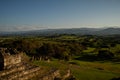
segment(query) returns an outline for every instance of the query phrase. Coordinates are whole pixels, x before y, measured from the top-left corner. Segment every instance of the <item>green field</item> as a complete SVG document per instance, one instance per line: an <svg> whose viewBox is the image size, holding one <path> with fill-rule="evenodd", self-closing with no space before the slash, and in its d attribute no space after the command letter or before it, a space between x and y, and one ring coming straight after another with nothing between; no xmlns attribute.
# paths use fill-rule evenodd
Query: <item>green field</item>
<svg viewBox="0 0 120 80"><path fill-rule="evenodd" d="M64 75L68 69L70 69L73 76L78 80L110 80L113 78L115 78L120 77L120 37L118 36L112 37L90 36L84 36L66 35L53 35L55 36L31 37L6 37L0 38L0 47L10 48L17 49L24 52L29 57L33 64L40 66L46 71L48 71L55 68L55 69L59 69L61 74ZM46 56L50 61L51 62L47 62L46 60ZM42 56L42 61L39 61L39 60Z"/></svg>
<svg viewBox="0 0 120 80"><path fill-rule="evenodd" d="M66 69L70 68L71 70L71 72L76 79L79 80L109 80L115 77L120 77L120 64L109 62L91 62L79 61L75 60L68 62L56 60L54 60L49 62L43 61L34 61L33 63L36 65L46 67L47 69L54 68L52 67L60 69L62 74L64 74Z"/></svg>

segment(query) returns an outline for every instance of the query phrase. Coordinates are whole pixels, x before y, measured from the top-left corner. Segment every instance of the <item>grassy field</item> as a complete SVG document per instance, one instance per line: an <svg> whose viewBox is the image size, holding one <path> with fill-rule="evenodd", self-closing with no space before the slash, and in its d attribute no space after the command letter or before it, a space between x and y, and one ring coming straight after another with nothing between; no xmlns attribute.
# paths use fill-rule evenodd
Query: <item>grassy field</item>
<svg viewBox="0 0 120 80"><path fill-rule="evenodd" d="M48 71L53 68L53 69L55 68L60 69L61 74L63 74L68 70L66 69L71 69L73 76L74 76L79 80L111 80L111 79L116 77L120 77L120 54L119 54L120 49L120 45L119 40L116 44L115 42L115 46L111 46L111 44L108 38L108 41L105 46L109 46L107 48L105 47L101 47L101 43L102 44L103 44L102 46L104 46L105 37L101 42L101 39L97 39L95 38L96 41L94 42L90 42L93 40L90 40L91 38L85 36L83 37L69 36L66 35L62 36L54 38L50 37L51 38L43 37L29 37L15 38L17 37L0 38L0 40L1 46L8 47L13 46L11 47L19 48L26 51L27 55L31 55L30 56L34 54L34 55L38 55L38 53L42 52L36 50L40 50L41 46L45 45L45 46L43 47L51 47L50 50L51 51L55 53L56 55L57 51L54 51L56 46L58 47L58 51L60 51L61 53L68 52L68 55L70 55L66 57L71 57L71 53L72 54L75 55L70 59L75 59L77 60L65 61L56 59L52 59L50 62L44 61L33 61L33 64L40 66L44 69L42 70ZM104 59L107 61L98 61L94 59L94 55L96 58L96 55L102 50L107 50L107 53L111 52L115 55L111 57L114 59L112 60L108 60ZM16 46L13 44L15 40L16 44ZM99 47L97 47L94 45L93 44L95 44ZM74 51L75 51L75 54L71 52ZM96 42L100 43L100 44L96 44ZM47 51L48 49L46 49L43 51ZM49 46L46 45L44 44L48 44ZM19 41L20 39L20 43L18 43ZM62 57L65 55L61 55ZM54 49L51 49L52 47ZM79 53L81 55L78 55ZM25 50L27 49L28 51ZM85 61L80 61L83 60ZM117 39L116 37L115 39ZM79 50L80 48L80 52ZM78 54L76 54L77 52ZM46 54L45 56L47 56ZM109 56L108 54L107 56ZM90 59L89 57L90 55ZM99 57L98 55L97 57ZM93 39L94 41L94 38ZM53 45L54 44L56 45ZM92 45L92 48L91 46ZM92 62L93 61L95 62ZM112 62L113 61L115 62Z"/></svg>
<svg viewBox="0 0 120 80"><path fill-rule="evenodd" d="M92 62L78 61L72 61L74 62L79 66L73 65L72 65L71 69L73 74L77 79L82 80L80 79L85 80L109 80L114 77L119 77L120 75L120 64L116 64L108 62L103 63L97 62Z"/></svg>
<svg viewBox="0 0 120 80"><path fill-rule="evenodd" d="M79 80L109 80L115 77L120 77L120 64L116 63L108 62L89 62L83 61L73 60L69 62L62 61L56 60L54 60L49 62L43 61L33 61L34 64L40 66L46 67L48 69L52 68L56 68L60 69L62 74L64 74L66 70L66 69L70 68L72 72L73 76L74 76Z"/></svg>

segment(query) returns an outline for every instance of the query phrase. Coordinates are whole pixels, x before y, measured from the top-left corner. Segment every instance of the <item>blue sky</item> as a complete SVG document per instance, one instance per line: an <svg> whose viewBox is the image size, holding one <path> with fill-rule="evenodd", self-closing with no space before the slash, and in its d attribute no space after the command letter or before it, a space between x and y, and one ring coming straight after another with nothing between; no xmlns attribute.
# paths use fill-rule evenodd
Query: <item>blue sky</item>
<svg viewBox="0 0 120 80"><path fill-rule="evenodd" d="M120 27L120 0L0 0L0 31L21 31L32 30L45 29L64 28L74 28L93 27L97 28L104 27L111 27L116 26Z"/></svg>

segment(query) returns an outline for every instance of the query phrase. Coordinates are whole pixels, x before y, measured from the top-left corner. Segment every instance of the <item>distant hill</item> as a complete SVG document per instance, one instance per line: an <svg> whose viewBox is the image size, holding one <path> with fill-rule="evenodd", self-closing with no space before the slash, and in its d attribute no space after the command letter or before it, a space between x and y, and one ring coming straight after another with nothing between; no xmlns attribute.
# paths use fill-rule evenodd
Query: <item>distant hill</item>
<svg viewBox="0 0 120 80"><path fill-rule="evenodd" d="M120 35L120 28L105 28L107 29L101 28L73 28L69 29L51 29L37 30L26 31L12 32L0 32L0 36L47 36L57 34L69 34L84 35Z"/></svg>
<svg viewBox="0 0 120 80"><path fill-rule="evenodd" d="M96 34L101 35L109 35L120 34L120 28L106 28L108 29L104 29L96 32Z"/></svg>

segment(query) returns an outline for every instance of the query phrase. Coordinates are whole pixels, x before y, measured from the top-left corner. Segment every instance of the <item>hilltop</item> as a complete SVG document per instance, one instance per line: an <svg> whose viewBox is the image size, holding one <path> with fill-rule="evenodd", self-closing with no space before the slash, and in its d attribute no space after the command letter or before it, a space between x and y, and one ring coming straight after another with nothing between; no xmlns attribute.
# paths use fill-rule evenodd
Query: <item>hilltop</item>
<svg viewBox="0 0 120 80"><path fill-rule="evenodd" d="M70 28L68 29L51 29L37 30L26 31L12 32L0 32L0 36L48 36L55 35L64 34L68 34L83 35L119 35L120 33L120 28Z"/></svg>

